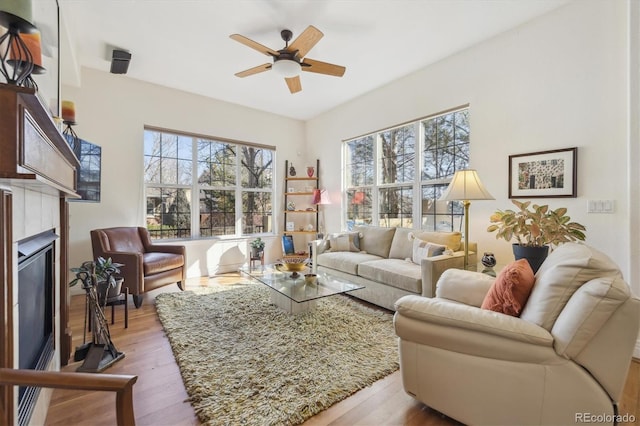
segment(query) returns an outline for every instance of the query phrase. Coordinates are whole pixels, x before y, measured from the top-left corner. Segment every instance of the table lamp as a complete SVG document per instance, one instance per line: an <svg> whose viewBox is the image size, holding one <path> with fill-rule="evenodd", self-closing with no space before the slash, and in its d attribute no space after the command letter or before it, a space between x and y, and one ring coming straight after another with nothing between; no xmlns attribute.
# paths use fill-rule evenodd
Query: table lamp
<svg viewBox="0 0 640 426"><path fill-rule="evenodd" d="M464 251L464 268L467 269L469 265L468 253L469 233L469 212L470 200L493 200L494 198L486 189L480 180L476 170L470 169L456 171L449 185L439 199L439 201L462 201L464 209L464 220L465 224L464 241L465 246Z"/></svg>

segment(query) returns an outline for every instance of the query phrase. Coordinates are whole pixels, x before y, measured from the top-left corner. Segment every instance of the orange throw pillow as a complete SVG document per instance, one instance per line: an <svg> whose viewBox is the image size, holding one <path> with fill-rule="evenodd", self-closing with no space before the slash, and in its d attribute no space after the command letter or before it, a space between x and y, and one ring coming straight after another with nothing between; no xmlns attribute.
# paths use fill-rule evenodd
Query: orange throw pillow
<svg viewBox="0 0 640 426"><path fill-rule="evenodd" d="M506 266L499 274L489 290L482 303L481 308L503 313L512 316L519 316L529 296L535 281L534 274L531 267L526 259L520 259Z"/></svg>

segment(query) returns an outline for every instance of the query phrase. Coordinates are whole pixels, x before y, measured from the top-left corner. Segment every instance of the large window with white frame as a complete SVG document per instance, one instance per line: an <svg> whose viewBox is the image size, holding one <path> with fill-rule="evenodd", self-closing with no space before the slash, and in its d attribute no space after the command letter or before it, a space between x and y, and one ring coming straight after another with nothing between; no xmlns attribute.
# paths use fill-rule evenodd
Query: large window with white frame
<svg viewBox="0 0 640 426"><path fill-rule="evenodd" d="M455 172L469 167L469 107L464 107L349 140L344 142L344 184L345 204L344 218L347 228L360 224L368 224L390 227L403 227L442 231L460 230L464 211L461 202L450 202L438 201Z"/></svg>
<svg viewBox="0 0 640 426"><path fill-rule="evenodd" d="M274 187L273 183L275 150L272 148L213 138L184 134L151 128L144 128L144 171L147 227L153 239L185 239L202 237L233 236L272 232L272 201L274 197Z"/></svg>

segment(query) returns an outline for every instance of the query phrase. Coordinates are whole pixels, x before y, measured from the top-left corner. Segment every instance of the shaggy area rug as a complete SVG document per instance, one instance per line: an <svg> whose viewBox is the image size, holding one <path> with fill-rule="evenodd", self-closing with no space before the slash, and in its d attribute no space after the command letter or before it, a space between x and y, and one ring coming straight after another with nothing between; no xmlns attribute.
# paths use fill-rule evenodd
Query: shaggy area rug
<svg viewBox="0 0 640 426"><path fill-rule="evenodd" d="M231 287L216 287L208 290L209 294L187 292L159 294L156 299L157 311L170 342L192 405L203 424L295 425L398 369L397 341L392 324L392 314L368 308L340 294L319 300L315 312L290 315L271 305L267 289L258 283L242 283Z"/></svg>

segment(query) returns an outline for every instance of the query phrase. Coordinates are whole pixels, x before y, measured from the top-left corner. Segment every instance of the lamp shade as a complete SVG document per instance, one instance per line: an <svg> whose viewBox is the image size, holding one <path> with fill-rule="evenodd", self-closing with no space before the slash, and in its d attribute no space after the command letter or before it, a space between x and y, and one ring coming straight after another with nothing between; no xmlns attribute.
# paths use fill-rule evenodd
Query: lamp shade
<svg viewBox="0 0 640 426"><path fill-rule="evenodd" d="M300 64L293 60L287 59L279 59L274 62L272 66L272 70L278 74L284 77L293 77L299 75L301 70Z"/></svg>
<svg viewBox="0 0 640 426"><path fill-rule="evenodd" d="M480 180L476 170L470 169L457 171L454 175L452 180L439 200L442 201L467 200L491 200L495 198L489 193Z"/></svg>
<svg viewBox="0 0 640 426"><path fill-rule="evenodd" d="M312 204L317 205L327 205L332 203L329 199L326 189L314 189L313 194Z"/></svg>

